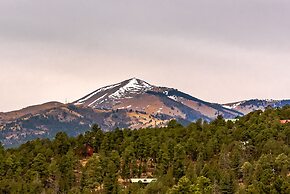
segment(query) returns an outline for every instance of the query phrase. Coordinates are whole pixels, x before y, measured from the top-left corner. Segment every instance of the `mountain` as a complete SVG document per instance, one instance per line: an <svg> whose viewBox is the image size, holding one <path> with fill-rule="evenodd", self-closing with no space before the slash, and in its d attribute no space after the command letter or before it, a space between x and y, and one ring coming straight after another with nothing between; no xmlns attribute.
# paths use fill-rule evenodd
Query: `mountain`
<svg viewBox="0 0 290 194"><path fill-rule="evenodd" d="M276 108L278 107L282 107L288 105L290 105L290 100L277 100L267 99L263 100L255 99L250 99L252 100L248 100L232 103L223 104L224 107L229 109L237 111L243 113L244 115L254 111L257 110L264 110L268 107Z"/></svg>
<svg viewBox="0 0 290 194"><path fill-rule="evenodd" d="M148 127L164 127L171 119L175 119L179 122L185 125L196 120L201 119L205 121L211 121L220 115L227 119L235 118L259 109L264 110L267 106L276 107L281 107L285 105L290 104L290 100L275 101L273 100L253 100L224 104L220 104L207 102L172 88L156 86L136 78L133 78L119 83L103 87L69 104L64 104L57 102L49 102L44 104L32 106L20 110L4 113L0 113L0 141L7 147L11 147L19 145L27 141L37 138L53 138L57 132L64 131L70 136L74 136L83 133L96 123L105 131L109 131L118 128L125 128L136 129Z"/></svg>
<svg viewBox="0 0 290 194"><path fill-rule="evenodd" d="M154 114L164 115L168 117L191 122L200 118L209 121L213 119L218 115L222 115L226 118L234 118L242 115L241 113L224 107L218 104L209 103L196 98L172 88L154 86L142 80L136 78L132 78L123 82L101 88L93 92L74 102L74 105L81 106L90 107L94 109L102 109L106 110L117 109L125 109L144 112L148 114Z"/></svg>

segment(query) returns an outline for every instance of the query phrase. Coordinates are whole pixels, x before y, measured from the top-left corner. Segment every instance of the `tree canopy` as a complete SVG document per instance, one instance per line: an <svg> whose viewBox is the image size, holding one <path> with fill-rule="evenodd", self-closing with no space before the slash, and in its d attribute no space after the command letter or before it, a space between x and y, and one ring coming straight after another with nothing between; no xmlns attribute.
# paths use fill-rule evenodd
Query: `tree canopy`
<svg viewBox="0 0 290 194"><path fill-rule="evenodd" d="M5 149L0 145L0 193L135 193L151 193L197 193L201 194L216 193L290 193L290 124L281 124L280 119L290 119L290 107L275 109L270 108L264 111L255 111L239 119L235 122L225 121L221 116L209 123L198 121L187 126L183 126L172 120L166 128L150 128L135 130L119 129L109 132L103 132L96 124L87 132L75 138L69 137L63 132L57 134L53 140L45 139L39 139L28 142L15 149ZM142 183L134 184L129 182L130 178L155 178L158 180L147 185ZM86 153L86 145L93 147L94 153L90 158Z"/></svg>

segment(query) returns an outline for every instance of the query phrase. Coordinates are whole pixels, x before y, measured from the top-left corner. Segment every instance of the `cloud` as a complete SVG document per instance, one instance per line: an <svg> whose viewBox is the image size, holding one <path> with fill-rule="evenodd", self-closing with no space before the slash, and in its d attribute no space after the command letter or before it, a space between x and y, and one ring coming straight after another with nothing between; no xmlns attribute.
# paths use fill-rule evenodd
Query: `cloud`
<svg viewBox="0 0 290 194"><path fill-rule="evenodd" d="M238 1L228 0L212 1L208 0L192 1L188 0L172 1L150 0L146 1L78 0L45 1L39 0L12 0L0 2L0 66L2 75L0 79L0 90L5 92L1 95L0 111L6 111L49 100L74 100L99 87L136 76L158 85L168 86L177 88L202 99L217 102L224 102L242 100L246 98L289 98L289 93L285 90L285 86L290 83L290 79L287 73L290 69L289 64L290 60L289 51L290 42L287 38L290 32L290 27L288 23L290 2L285 0L248 0Z"/></svg>

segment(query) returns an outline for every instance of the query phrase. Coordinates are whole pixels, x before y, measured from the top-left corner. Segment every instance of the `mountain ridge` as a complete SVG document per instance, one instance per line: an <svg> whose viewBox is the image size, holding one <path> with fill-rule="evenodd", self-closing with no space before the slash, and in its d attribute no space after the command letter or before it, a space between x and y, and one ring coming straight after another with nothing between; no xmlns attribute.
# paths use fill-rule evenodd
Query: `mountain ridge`
<svg viewBox="0 0 290 194"><path fill-rule="evenodd" d="M121 82L102 87L80 98L72 103L66 104L58 102L50 102L38 105L30 106L20 110L0 113L0 141L7 147L12 147L36 138L52 138L57 132L64 131L70 136L74 136L83 133L96 123L105 131L113 130L116 128L124 128L135 129L151 127L165 127L170 120L174 119L185 125L200 119L209 122L213 120L219 115L227 119L231 119L242 116L250 112L257 110L264 110L269 106L276 108L290 104L290 100L267 100L269 101L255 99L233 103L220 104L208 102L197 98L173 88L161 86L156 86L137 78L132 78Z"/></svg>
<svg viewBox="0 0 290 194"><path fill-rule="evenodd" d="M281 100L267 99L249 99L251 100L238 101L238 102L222 104L222 106L223 106L229 109L238 111L244 114L247 114L253 111L258 110L264 110L268 107L276 108L278 107L282 107L286 105L290 105L290 100L285 99Z"/></svg>

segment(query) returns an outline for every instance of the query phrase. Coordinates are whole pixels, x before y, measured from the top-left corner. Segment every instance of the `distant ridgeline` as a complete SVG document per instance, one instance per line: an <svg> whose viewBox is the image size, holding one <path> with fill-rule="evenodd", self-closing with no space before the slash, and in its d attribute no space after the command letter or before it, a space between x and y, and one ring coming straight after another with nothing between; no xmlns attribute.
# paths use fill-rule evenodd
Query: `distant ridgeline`
<svg viewBox="0 0 290 194"><path fill-rule="evenodd" d="M52 140L46 139L37 139L26 143L15 149L5 149L0 146L0 193L136 193L143 193L147 194L162 193L176 194L183 193L290 193L290 122L290 106L277 109L268 108L264 111L255 111L234 121L230 120L225 121L221 116L209 123L200 120L185 127L174 120L170 121L167 127L159 128L146 128L138 130L119 129L109 132L103 132L96 124L90 130L76 137L68 137L66 133L60 131Z"/></svg>

